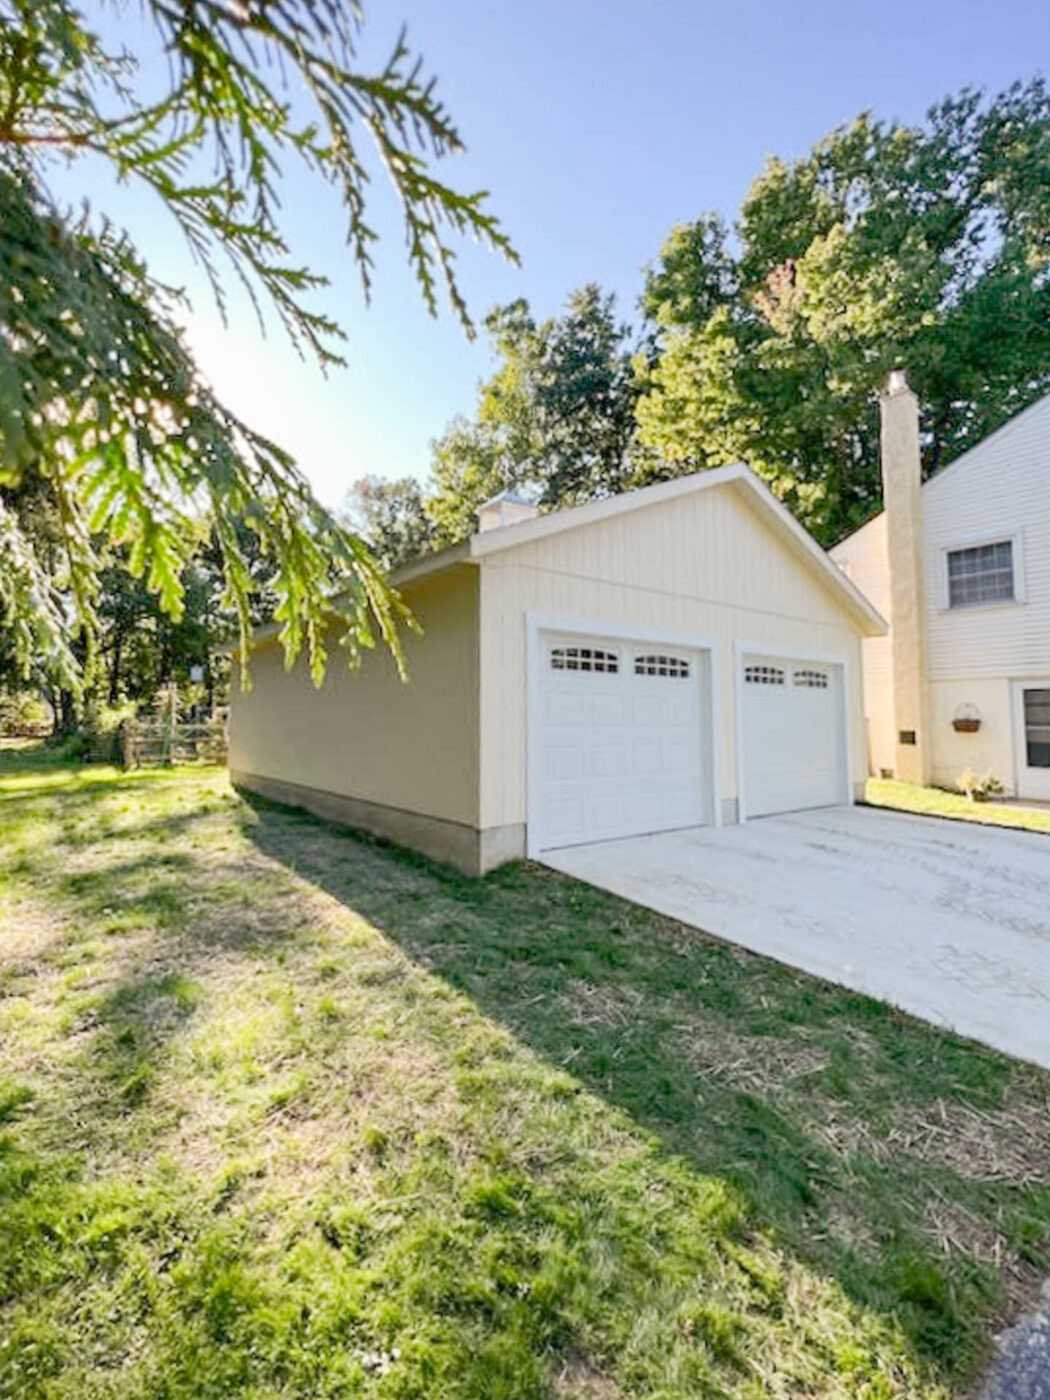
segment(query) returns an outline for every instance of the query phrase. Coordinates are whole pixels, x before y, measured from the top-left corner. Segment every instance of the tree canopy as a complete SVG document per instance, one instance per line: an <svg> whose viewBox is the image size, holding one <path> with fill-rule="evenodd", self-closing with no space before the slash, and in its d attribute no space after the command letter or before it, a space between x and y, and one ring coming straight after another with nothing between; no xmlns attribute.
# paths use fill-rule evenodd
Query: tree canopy
<svg viewBox="0 0 1050 1400"><path fill-rule="evenodd" d="M411 477L390 480L371 474L355 482L347 496L343 509L347 521L361 536L385 568L392 571L419 558L433 548L436 530L426 512L424 491L420 482Z"/></svg>
<svg viewBox="0 0 1050 1400"><path fill-rule="evenodd" d="M433 447L432 491L425 507L444 543L461 539L474 528L476 511L483 501L505 489L528 490L542 507L562 506L618 492L628 485L635 428L634 409L638 388L632 364L637 345L632 328L618 319L614 297L591 283L571 295L562 314L538 322L524 299L495 309L484 322L499 360L495 373L481 385L474 419L456 418Z"/></svg>
<svg viewBox="0 0 1050 1400"><path fill-rule="evenodd" d="M867 114L840 128L795 162L772 160L750 188L734 230L712 215L673 230L646 281L645 308L658 327L658 349L637 410L643 448L681 472L743 459L752 465L826 545L868 517L880 500L875 393L891 368L905 366L923 406L924 467L929 473L955 457L1050 387L1050 95L1040 79L985 100L968 89L934 107L920 127L882 122Z"/></svg>
<svg viewBox="0 0 1050 1400"><path fill-rule="evenodd" d="M368 215L369 144L393 185L403 216L409 262L432 312L443 295L469 332L473 329L455 276L455 243L467 235L514 256L482 193L463 194L435 175L435 163L462 144L433 84L402 39L375 72L357 64L361 6L337 0L292 0L256 6L233 0L143 0L142 11L156 41L163 86L145 93L134 55L99 38L101 19L121 17L118 0L0 0L0 615L9 648L25 667L42 660L67 685L81 672L74 638L97 633L99 573L111 545L176 622L185 608L188 562L210 533L219 551L226 602L246 630L260 578L245 547L245 530L264 561L288 658L308 648L316 679L324 672L327 624L336 613L351 656L381 637L396 648L401 607L362 541L319 504L291 456L229 411L199 374L180 328L185 299L156 276L126 234L87 201L76 210L60 207L47 182L54 161L104 160L120 180L141 183L162 203L204 271L222 307L231 278L247 287L262 316L273 313L300 352L326 368L340 363L341 328L315 305L325 280L297 261L286 236L279 200L283 167L294 162L339 193L345 213L347 244L367 290L377 238Z"/></svg>

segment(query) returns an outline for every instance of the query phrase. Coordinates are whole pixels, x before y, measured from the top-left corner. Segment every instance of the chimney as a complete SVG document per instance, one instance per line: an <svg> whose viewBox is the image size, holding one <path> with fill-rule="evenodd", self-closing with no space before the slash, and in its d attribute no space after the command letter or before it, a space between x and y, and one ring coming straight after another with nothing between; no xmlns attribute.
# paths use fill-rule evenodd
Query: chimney
<svg viewBox="0 0 1050 1400"><path fill-rule="evenodd" d="M924 564L918 400L908 384L905 371L894 369L880 398L880 438L884 509L886 516L890 594L890 634L896 738L896 774L901 780L924 785L929 777L928 757Z"/></svg>
<svg viewBox="0 0 1050 1400"><path fill-rule="evenodd" d="M509 525L517 524L537 517L538 509L533 503L510 492L502 492L482 504L477 512L478 528L479 533Z"/></svg>

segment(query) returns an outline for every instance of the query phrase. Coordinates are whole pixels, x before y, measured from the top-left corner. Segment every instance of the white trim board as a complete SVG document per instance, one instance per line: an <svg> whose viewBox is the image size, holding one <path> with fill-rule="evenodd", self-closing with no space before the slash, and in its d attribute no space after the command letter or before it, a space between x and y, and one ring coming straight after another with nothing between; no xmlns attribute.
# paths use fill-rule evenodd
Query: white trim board
<svg viewBox="0 0 1050 1400"><path fill-rule="evenodd" d="M1050 769L1031 769L1027 763L1027 741L1023 697L1025 690L1050 689L1050 676L1037 676L1028 678L1014 678L1010 680L1010 709L1014 770L1014 792L1020 800L1050 801Z"/></svg>
<svg viewBox="0 0 1050 1400"><path fill-rule="evenodd" d="M937 606L941 612L951 615L970 613L987 609L1004 609L1022 605L1027 602L1026 589L1024 527L996 532L988 532L956 538L937 546ZM1012 598L987 601L951 606L948 566L948 557L951 553L1003 543L1010 542L1014 594Z"/></svg>

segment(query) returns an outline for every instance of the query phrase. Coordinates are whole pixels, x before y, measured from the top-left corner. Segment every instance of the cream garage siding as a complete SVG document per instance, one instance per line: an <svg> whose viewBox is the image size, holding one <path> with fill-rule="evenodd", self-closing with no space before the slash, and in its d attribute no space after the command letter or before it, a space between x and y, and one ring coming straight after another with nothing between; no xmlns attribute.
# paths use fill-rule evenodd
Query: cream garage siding
<svg viewBox="0 0 1050 1400"><path fill-rule="evenodd" d="M842 701L842 669L839 665L807 658L743 652L739 673L742 787L742 816L748 818L839 804L849 800L845 716Z"/></svg>
<svg viewBox="0 0 1050 1400"><path fill-rule="evenodd" d="M711 713L708 670L703 652L662 642L539 630L532 651L534 708L529 800L530 849L534 851L698 825L709 819L714 806L710 789Z"/></svg>
<svg viewBox="0 0 1050 1400"><path fill-rule="evenodd" d="M705 640L711 651L715 782L723 821L734 822L737 812L736 698L734 645L738 640L799 655L822 653L844 658L851 784L860 788L867 770L860 690L860 626L838 597L754 511L746 494L726 485L585 526L551 538L515 546L483 560L481 587L481 827L492 829L527 823L527 729L526 635L530 618L553 630L643 638L664 635Z"/></svg>

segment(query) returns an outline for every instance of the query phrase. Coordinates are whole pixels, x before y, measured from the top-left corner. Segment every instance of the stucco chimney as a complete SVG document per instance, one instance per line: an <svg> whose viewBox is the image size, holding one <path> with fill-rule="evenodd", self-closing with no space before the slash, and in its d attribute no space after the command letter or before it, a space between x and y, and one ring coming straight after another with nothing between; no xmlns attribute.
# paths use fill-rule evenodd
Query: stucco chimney
<svg viewBox="0 0 1050 1400"><path fill-rule="evenodd" d="M896 741L896 776L904 781L923 784L928 780L928 757L925 617L921 475L918 402L903 370L892 371L880 399L880 440L884 506L886 514L890 592L890 638L893 674Z"/></svg>
<svg viewBox="0 0 1050 1400"><path fill-rule="evenodd" d="M478 531L483 532L533 519L538 515L538 508L531 502L510 492L503 492L483 503L477 511Z"/></svg>

